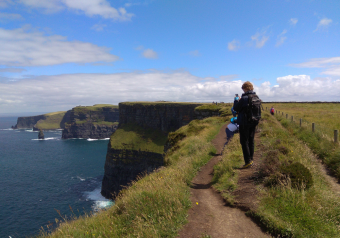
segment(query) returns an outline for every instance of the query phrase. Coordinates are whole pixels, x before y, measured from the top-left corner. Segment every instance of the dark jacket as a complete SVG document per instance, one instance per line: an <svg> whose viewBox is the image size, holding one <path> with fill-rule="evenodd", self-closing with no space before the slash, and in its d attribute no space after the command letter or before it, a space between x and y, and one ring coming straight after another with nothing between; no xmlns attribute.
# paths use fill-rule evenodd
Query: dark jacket
<svg viewBox="0 0 340 238"><path fill-rule="evenodd" d="M235 100L234 102L233 109L238 112L238 114L237 121L240 126L246 126L247 124L246 115L246 109L248 106L248 95L251 94L256 94L256 93L252 91L245 92L247 93L242 94L241 98L239 101Z"/></svg>

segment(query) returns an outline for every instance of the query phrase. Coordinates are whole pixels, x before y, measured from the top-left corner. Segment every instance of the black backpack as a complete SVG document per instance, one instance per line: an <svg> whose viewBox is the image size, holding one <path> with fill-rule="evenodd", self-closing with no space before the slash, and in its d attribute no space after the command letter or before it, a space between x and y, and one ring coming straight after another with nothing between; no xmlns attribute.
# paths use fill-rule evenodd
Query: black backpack
<svg viewBox="0 0 340 238"><path fill-rule="evenodd" d="M246 117L247 125L257 125L259 122L261 118L261 101L257 95L255 94L248 94L248 106L246 110Z"/></svg>

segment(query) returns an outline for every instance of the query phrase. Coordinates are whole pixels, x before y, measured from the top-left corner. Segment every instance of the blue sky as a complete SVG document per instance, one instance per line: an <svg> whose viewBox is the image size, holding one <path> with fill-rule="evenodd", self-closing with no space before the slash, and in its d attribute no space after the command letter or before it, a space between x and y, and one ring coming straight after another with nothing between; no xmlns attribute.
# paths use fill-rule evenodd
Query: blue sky
<svg viewBox="0 0 340 238"><path fill-rule="evenodd" d="M255 90L264 101L308 101L312 100L331 101L340 101L340 34L339 17L340 1L302 0L298 1L270 0L235 1L177 0L114 1L104 0L0 0L0 112L5 113L67 110L77 105L91 105L99 103L109 103L116 104L122 101L159 100L204 102L215 101L231 102L235 93L241 93L241 84L249 79L255 86Z"/></svg>

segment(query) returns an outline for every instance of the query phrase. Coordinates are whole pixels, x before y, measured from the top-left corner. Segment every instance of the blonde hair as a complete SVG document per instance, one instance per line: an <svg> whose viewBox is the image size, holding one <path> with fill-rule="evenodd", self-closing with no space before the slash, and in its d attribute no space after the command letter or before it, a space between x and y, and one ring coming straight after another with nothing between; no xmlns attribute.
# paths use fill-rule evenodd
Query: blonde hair
<svg viewBox="0 0 340 238"><path fill-rule="evenodd" d="M242 89L246 90L247 91L253 90L253 84L251 82L247 81L242 85Z"/></svg>

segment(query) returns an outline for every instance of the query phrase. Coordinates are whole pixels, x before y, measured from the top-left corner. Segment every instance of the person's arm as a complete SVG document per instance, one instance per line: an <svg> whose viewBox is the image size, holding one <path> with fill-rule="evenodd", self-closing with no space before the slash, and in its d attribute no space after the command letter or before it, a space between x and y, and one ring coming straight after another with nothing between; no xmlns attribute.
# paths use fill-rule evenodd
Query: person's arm
<svg viewBox="0 0 340 238"><path fill-rule="evenodd" d="M246 98L248 97L243 97L238 101L235 100L234 102L234 106L233 107L235 111L239 112L241 111L243 107L247 106L247 103Z"/></svg>

